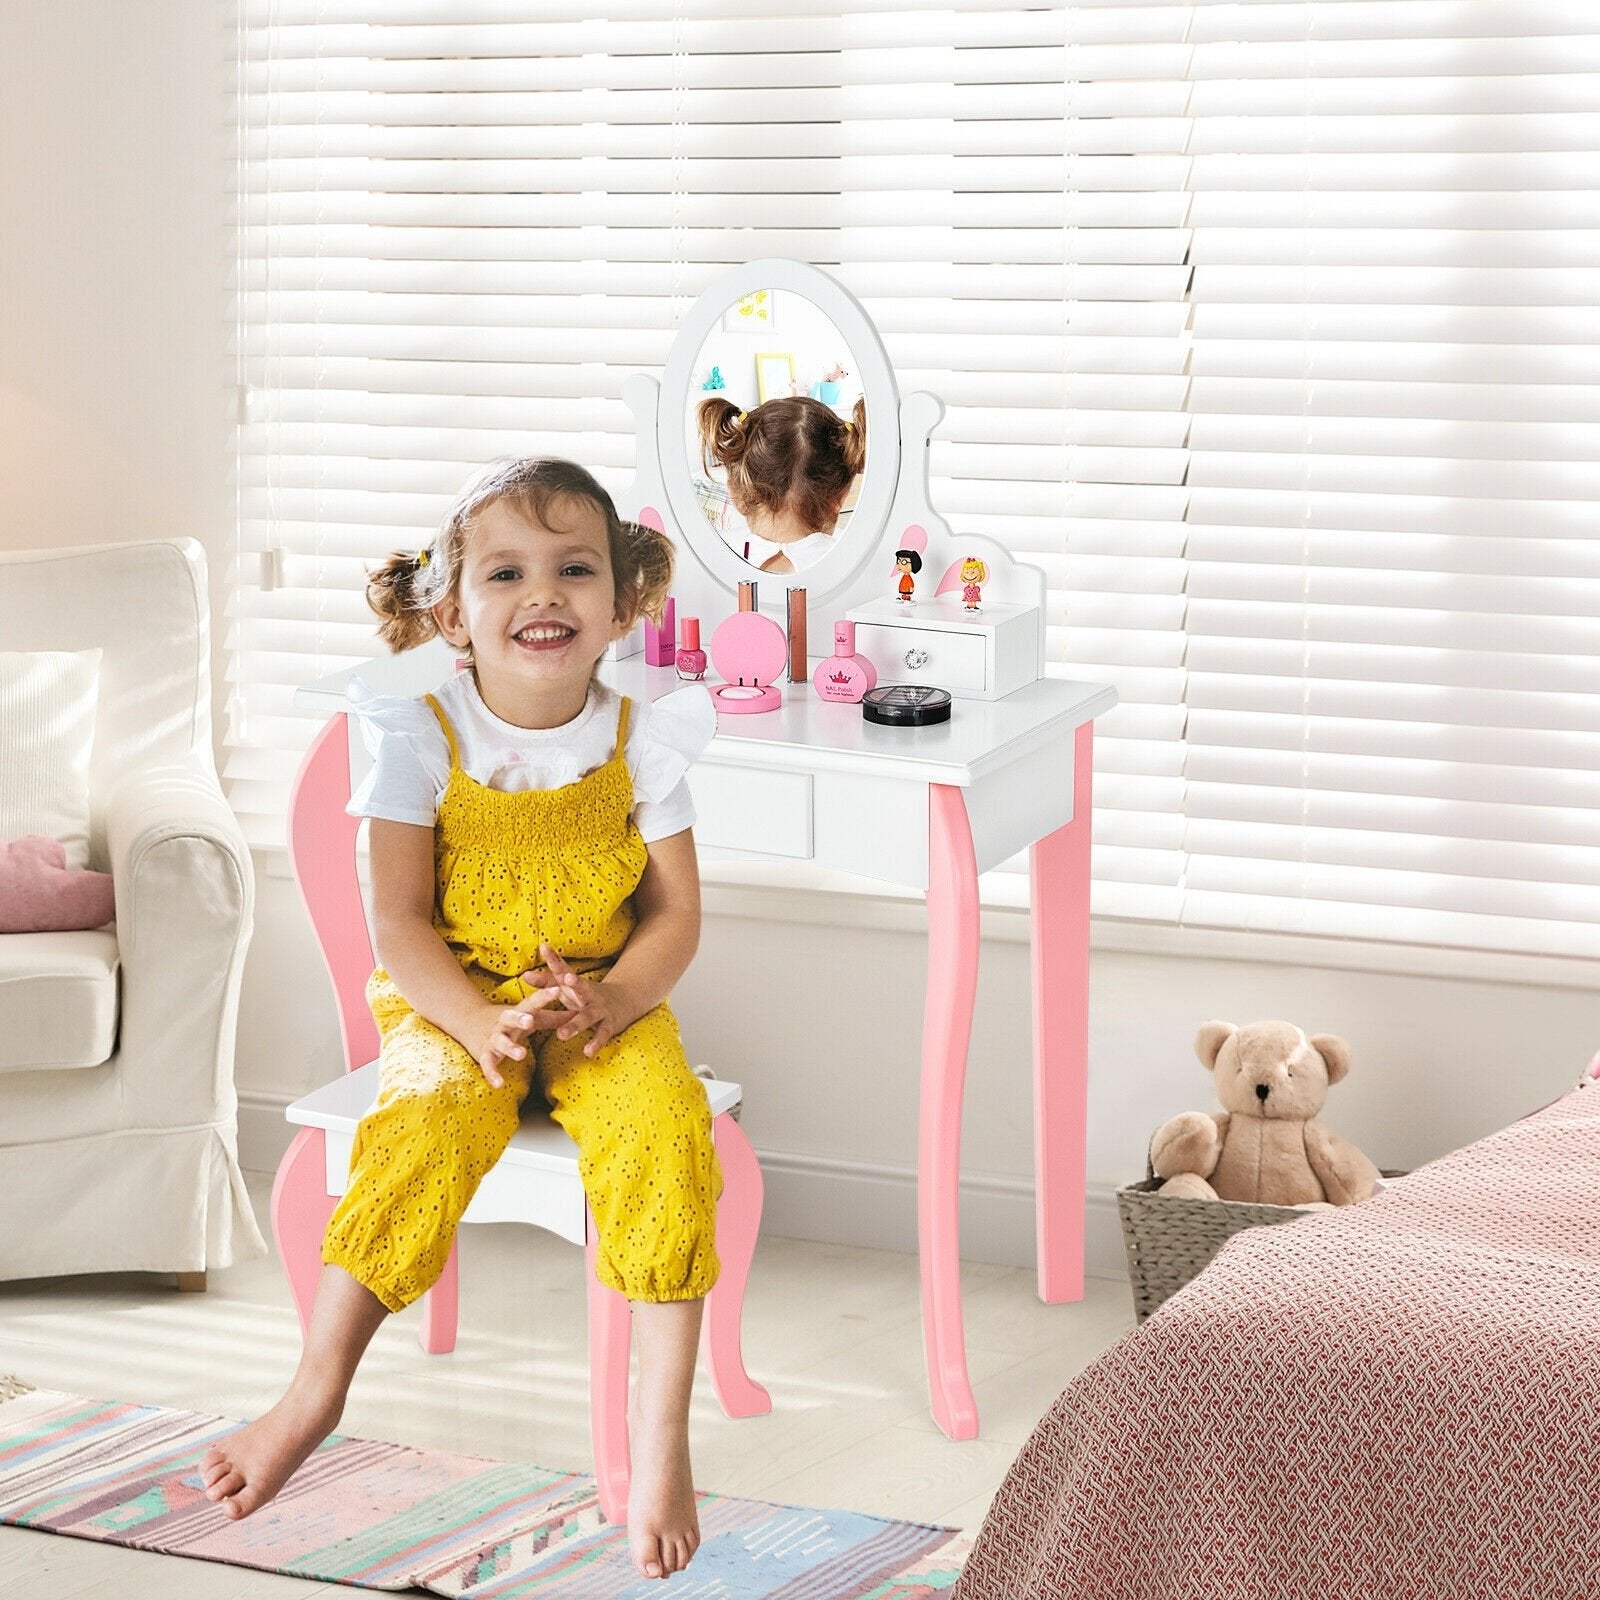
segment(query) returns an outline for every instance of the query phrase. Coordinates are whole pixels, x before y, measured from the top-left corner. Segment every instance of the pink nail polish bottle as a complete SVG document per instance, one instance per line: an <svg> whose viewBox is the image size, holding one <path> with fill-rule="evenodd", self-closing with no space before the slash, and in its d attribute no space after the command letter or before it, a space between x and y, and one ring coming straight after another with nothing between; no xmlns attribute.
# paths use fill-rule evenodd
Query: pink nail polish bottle
<svg viewBox="0 0 1600 1600"><path fill-rule="evenodd" d="M813 675L813 686L820 699L842 703L858 703L876 684L876 671L871 661L855 655L855 623L840 619L834 623L834 654L820 664Z"/></svg>
<svg viewBox="0 0 1600 1600"><path fill-rule="evenodd" d="M707 664L706 655L700 644L700 625L698 617L686 617L681 620L681 645L676 654L676 667L679 678L688 681L698 681L704 678Z"/></svg>

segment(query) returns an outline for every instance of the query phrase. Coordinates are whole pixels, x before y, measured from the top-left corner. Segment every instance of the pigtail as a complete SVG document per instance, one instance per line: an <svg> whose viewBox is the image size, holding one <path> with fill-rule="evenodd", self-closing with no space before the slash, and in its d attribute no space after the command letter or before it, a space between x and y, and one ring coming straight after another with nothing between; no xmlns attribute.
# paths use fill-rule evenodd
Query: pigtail
<svg viewBox="0 0 1600 1600"><path fill-rule="evenodd" d="M620 542L613 540L613 564L616 570L619 615L631 623L643 614L659 624L663 616L664 604L671 588L674 563L673 545L664 533L642 524L619 519Z"/></svg>
<svg viewBox="0 0 1600 1600"><path fill-rule="evenodd" d="M392 651L399 652L415 647L436 636L438 630L426 595L429 552L425 549L417 552L393 552L367 574L366 597L368 605L380 619L379 635Z"/></svg>
<svg viewBox="0 0 1600 1600"><path fill-rule="evenodd" d="M857 398L852 415L852 420L844 425L843 455L846 467L852 481L864 471L866 463L867 444L866 431L866 408L864 396Z"/></svg>
<svg viewBox="0 0 1600 1600"><path fill-rule="evenodd" d="M717 465L732 466L742 459L748 444L747 434L741 425L745 415L736 405L724 398L714 396L704 400L698 408L697 421L703 463L707 471Z"/></svg>

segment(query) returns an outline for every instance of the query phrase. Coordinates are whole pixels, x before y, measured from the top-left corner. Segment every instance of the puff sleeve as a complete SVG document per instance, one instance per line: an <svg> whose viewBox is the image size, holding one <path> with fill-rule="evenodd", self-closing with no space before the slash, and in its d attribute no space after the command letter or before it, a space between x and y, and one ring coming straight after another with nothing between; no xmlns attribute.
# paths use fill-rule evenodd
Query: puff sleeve
<svg viewBox="0 0 1600 1600"><path fill-rule="evenodd" d="M432 827L449 774L449 750L436 717L423 700L375 695L358 679L353 679L347 695L374 764L353 794L345 810L350 814Z"/></svg>
<svg viewBox="0 0 1600 1600"><path fill-rule="evenodd" d="M695 823L694 805L685 774L706 748L716 731L716 712L709 695L700 685L691 685L636 709L628 740L627 753L635 794L634 821L646 843L683 831Z"/></svg>

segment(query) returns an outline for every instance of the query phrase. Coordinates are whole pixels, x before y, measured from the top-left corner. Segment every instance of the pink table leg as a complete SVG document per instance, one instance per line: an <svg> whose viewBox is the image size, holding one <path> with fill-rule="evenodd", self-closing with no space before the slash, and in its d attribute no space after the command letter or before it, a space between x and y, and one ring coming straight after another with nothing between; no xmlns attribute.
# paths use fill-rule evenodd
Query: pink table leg
<svg viewBox="0 0 1600 1600"><path fill-rule="evenodd" d="M927 989L923 1033L919 1154L919 1229L924 1337L933 1415L947 1436L957 1440L977 1437L977 1410L967 1373L960 1288L959 1233L959 1160L963 1089L977 978L979 923L976 860L969 820L959 787L930 784Z"/></svg>
<svg viewBox="0 0 1600 1600"><path fill-rule="evenodd" d="M1039 1296L1048 1303L1082 1300L1083 1285L1089 938L1090 852L1093 744L1093 723L1078 727L1075 744L1073 821L1034 843L1030 851L1033 963L1033 1012L1035 1075L1035 1160Z"/></svg>

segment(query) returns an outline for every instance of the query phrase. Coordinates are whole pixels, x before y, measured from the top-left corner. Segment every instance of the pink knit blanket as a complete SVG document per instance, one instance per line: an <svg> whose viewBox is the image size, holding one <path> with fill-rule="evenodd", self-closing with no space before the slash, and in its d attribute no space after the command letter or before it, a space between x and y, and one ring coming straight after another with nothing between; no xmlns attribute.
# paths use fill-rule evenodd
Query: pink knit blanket
<svg viewBox="0 0 1600 1600"><path fill-rule="evenodd" d="M1600 1086L1592 1086L1401 1180L1364 1205L1236 1235L1208 1270L1068 1385L1026 1443L999 1491L951 1600L1585 1600L1600 1598Z"/></svg>

